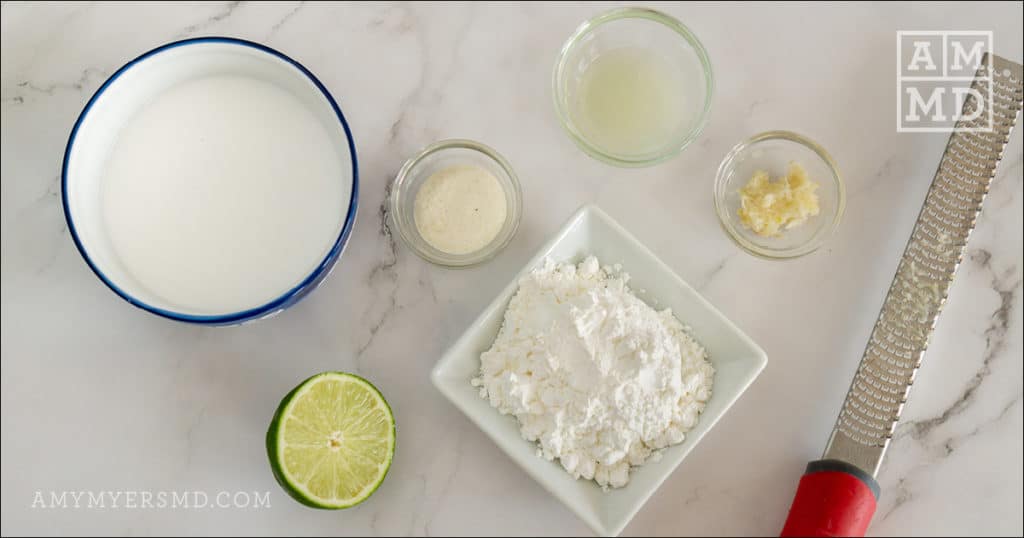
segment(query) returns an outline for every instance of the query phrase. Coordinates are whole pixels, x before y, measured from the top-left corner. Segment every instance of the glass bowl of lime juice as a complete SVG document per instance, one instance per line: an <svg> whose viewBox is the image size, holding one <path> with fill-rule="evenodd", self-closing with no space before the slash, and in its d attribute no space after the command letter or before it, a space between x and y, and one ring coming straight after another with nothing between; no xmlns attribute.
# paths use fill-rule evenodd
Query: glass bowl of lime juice
<svg viewBox="0 0 1024 538"><path fill-rule="evenodd" d="M555 65L552 82L555 107L562 124L573 140L589 155L614 165L629 167L651 166L676 155L699 135L708 119L714 85L711 65L707 52L694 34L675 18L654 10L642 8L620 8L603 13L582 23L562 48Z"/></svg>

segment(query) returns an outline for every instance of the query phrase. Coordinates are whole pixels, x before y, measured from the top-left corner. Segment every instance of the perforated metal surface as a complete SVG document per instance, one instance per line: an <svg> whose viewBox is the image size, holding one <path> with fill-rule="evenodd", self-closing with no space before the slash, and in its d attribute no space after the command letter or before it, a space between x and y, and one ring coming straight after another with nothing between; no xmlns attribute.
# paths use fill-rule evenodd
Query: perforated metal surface
<svg viewBox="0 0 1024 538"><path fill-rule="evenodd" d="M950 139L868 343L824 455L828 459L841 459L875 475L890 441L925 351L927 344L987 192L1024 101L1022 66L993 55L984 58L972 86L988 98L988 65L991 58L994 129L990 132L955 132ZM988 116L984 114L972 121L958 121L957 128L988 128ZM962 117L970 117L979 104L972 95L965 103Z"/></svg>

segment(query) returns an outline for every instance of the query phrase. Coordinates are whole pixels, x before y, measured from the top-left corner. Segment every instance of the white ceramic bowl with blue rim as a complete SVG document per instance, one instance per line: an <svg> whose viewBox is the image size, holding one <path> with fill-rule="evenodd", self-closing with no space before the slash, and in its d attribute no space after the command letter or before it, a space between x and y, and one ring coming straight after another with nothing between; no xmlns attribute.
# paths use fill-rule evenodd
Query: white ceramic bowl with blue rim
<svg viewBox="0 0 1024 538"><path fill-rule="evenodd" d="M260 44L233 38L205 37L169 43L145 53L120 68L95 93L81 113L70 134L63 161L62 178L62 202L70 234L87 264L109 288L134 306L168 319L207 325L229 325L269 317L289 307L318 286L330 272L345 247L354 224L358 195L358 167L353 137L343 113L325 86L305 67L284 54ZM207 77L228 77L236 84L252 83L252 90L276 92L295 100L291 105L308 111L310 120L323 127L323 138L314 141L335 174L316 180L331 186L327 219L294 241L309 241L310 245L287 273L261 279L260 271L270 271L260 264L244 265L240 281L253 276L265 287L249 295L236 290L234 302L223 302L218 306L187 303L153 289L160 289L130 270L117 246L117 231L109 210L108 159L135 115L168 91ZM231 207L197 204L231 224ZM162 252L156 243L149 246L172 262L197 265L196 260L183 261L186 257L175 258L176 252ZM273 262L275 255L290 256L299 251L267 252L261 254ZM180 158L181 147L171 141L167 154ZM297 192L296 204L317 193ZM251 113L261 119L268 111L257 106ZM238 93L240 101L250 97L246 91ZM209 136L231 134L226 128ZM216 275L217 266L201 269ZM293 177L287 168L281 177ZM228 146L237 141L228 137ZM245 216L252 218L254 207ZM138 181L150 178L144 173Z"/></svg>

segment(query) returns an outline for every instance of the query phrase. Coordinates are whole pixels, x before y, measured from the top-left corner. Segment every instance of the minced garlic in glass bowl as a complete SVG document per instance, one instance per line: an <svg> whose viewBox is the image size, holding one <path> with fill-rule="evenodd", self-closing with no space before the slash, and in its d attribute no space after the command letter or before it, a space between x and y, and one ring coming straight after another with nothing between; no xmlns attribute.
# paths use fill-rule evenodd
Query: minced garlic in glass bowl
<svg viewBox="0 0 1024 538"><path fill-rule="evenodd" d="M714 189L715 208L723 228L734 242L749 253L768 259L787 259L801 256L816 250L830 238L838 227L845 205L845 189L836 164L826 150L806 137L787 131L769 131L755 136L736 145L724 158L717 173Z"/></svg>
<svg viewBox="0 0 1024 538"><path fill-rule="evenodd" d="M740 189L741 204L737 212L743 225L758 235L766 237L780 237L784 231L803 225L809 218L820 214L820 205L816 191L820 185L809 179L806 170L798 162L790 162L786 175L773 180L765 170L757 170L746 185Z"/></svg>

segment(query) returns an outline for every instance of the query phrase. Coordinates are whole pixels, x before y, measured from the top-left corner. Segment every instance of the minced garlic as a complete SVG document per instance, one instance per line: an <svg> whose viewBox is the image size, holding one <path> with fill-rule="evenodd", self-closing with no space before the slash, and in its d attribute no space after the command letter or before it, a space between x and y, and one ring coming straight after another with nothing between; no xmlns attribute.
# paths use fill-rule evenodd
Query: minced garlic
<svg viewBox="0 0 1024 538"><path fill-rule="evenodd" d="M740 191L741 202L738 214L742 223L756 234L767 237L778 237L784 231L801 225L820 212L818 197L815 192L819 185L809 179L804 168L796 162L790 162L787 175L773 181L766 171L758 170Z"/></svg>

